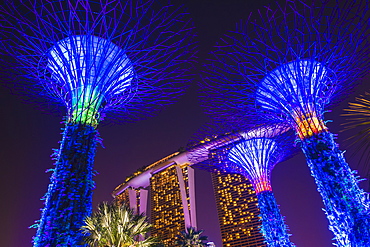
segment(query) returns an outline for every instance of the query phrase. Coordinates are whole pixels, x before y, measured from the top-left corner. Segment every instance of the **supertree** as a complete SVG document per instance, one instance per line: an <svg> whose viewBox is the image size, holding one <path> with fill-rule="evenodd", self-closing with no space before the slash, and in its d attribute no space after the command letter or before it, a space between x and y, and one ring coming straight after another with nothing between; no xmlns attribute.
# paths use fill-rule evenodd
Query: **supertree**
<svg viewBox="0 0 370 247"><path fill-rule="evenodd" d="M271 134L271 129L261 128L252 130L242 135L242 139L234 144L230 149L227 156L228 160L241 170L251 183L257 195L262 223L261 231L268 246L295 246L289 239L289 235L287 232L287 227L281 214L272 191L271 182L271 172L275 165L287 157L287 152L293 144L293 139L286 136L280 135L275 136ZM226 169L234 172L238 169L232 169L233 165L229 165Z"/></svg>
<svg viewBox="0 0 370 247"><path fill-rule="evenodd" d="M94 156L99 139L97 127L105 115L111 114L117 121L121 115L125 121L146 115L181 92L179 85L188 66L180 66L191 58L192 50L191 27L185 13L171 5L163 5L155 1L134 0L122 1L54 0L56 1L8 1L0 7L3 32L1 47L4 53L14 58L17 68L11 72L22 71L23 83L19 83L23 89L23 93L32 96L43 107L52 105L54 110L63 105L67 111L60 149L55 152L55 167L51 176L51 182L44 197L45 205L39 222L34 226L38 228L34 241L34 246L78 246L82 235L80 230L84 219L92 211L93 169ZM145 113L134 112L139 108L145 108Z"/></svg>
<svg viewBox="0 0 370 247"><path fill-rule="evenodd" d="M206 138L210 142L202 146L211 150L204 150L198 147L189 150L190 155L189 159L195 163L202 162L196 166L213 172L218 171L225 173L236 173L244 175L251 183L256 193L262 222L261 231L268 246L296 246L289 239L288 229L280 212L274 195L272 191L271 180L271 173L276 164L291 157L295 153L296 149L294 146L294 136L287 126L282 125L264 126L253 128L248 131L234 131L239 128L234 125L231 133L224 135L216 135L215 140ZM214 134L225 131L220 130L229 128L227 127L208 128L210 129L199 131L207 134L207 132ZM204 158L208 152L208 159ZM215 130L210 132L213 128Z"/></svg>
<svg viewBox="0 0 370 247"><path fill-rule="evenodd" d="M345 94L353 83L364 75L369 67L368 49L368 7L366 1L345 1L332 3L328 1L287 1L282 5L277 4L269 6L254 19L252 14L246 23L238 26L236 31L227 35L214 51L214 62L209 65L207 79L215 85L209 84L208 107L211 114L222 121L242 121L260 123L282 122L288 124L295 130L311 171L323 200L328 220L338 246L367 246L370 242L370 220L369 203L364 192L359 188L357 179L346 162L334 139L325 124L323 116L326 107L338 96Z"/></svg>

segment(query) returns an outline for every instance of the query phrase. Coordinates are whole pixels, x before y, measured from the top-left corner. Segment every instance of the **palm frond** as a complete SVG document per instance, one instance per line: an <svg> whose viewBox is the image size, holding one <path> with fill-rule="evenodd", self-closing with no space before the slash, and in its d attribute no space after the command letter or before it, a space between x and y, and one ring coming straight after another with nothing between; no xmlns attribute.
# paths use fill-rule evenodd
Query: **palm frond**
<svg viewBox="0 0 370 247"><path fill-rule="evenodd" d="M84 235L84 242L90 246L96 247L101 246L130 247L148 247L158 243L157 239L153 237L146 238L146 233L149 232L151 225L147 220L146 216L142 214L136 215L133 210L126 205L119 205L115 203L110 203L104 202L98 206L98 210L85 219L85 224L81 229Z"/></svg>

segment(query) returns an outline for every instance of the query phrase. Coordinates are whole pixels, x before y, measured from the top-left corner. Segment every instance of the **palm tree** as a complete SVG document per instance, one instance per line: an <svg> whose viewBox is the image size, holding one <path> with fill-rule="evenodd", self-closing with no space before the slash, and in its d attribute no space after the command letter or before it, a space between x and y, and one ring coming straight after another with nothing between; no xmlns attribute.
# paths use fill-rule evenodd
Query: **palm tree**
<svg viewBox="0 0 370 247"><path fill-rule="evenodd" d="M176 236L176 238L175 242L178 246L185 247L200 247L207 246L207 243L202 242L204 241L207 241L209 237L205 236L200 236L203 232L203 230L201 230L197 231L196 229L192 227L188 227L187 229L180 232L180 234Z"/></svg>
<svg viewBox="0 0 370 247"><path fill-rule="evenodd" d="M89 217L85 217L85 225L81 228L85 236L83 240L86 245L93 247L148 247L158 243L158 239L151 237L145 238L145 234L150 230L151 224L147 222L147 217L142 214L138 215L134 214L133 210L126 205L119 205L116 203L111 203L103 202L98 206L98 210Z"/></svg>

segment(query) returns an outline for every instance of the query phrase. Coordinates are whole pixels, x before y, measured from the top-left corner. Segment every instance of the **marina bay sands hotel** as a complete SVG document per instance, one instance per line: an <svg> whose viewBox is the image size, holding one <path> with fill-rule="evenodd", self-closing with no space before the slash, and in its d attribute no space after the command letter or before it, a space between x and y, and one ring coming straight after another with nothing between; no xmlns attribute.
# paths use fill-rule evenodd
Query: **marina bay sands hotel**
<svg viewBox="0 0 370 247"><path fill-rule="evenodd" d="M233 142L238 140L238 135L226 135L211 140L207 139L186 151L174 153L137 171L114 190L112 194L117 201L126 203L138 213L149 215L153 227L150 235L158 237L168 246L172 246L176 235L187 227L197 228L194 171L194 167L200 167L215 171L211 173L223 245L227 247L256 247L265 246L263 237L259 230L260 223L256 196L252 186L244 176L239 174L227 174L203 164L210 159L217 161L217 152L224 150Z"/></svg>

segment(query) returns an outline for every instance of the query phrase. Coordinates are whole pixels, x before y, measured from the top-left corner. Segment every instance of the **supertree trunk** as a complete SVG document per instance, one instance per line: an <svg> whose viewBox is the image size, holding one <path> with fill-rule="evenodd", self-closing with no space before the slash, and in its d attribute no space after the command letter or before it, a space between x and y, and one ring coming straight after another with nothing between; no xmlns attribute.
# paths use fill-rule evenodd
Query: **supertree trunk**
<svg viewBox="0 0 370 247"><path fill-rule="evenodd" d="M269 247L289 247L296 246L290 242L289 238L289 234L287 234L287 228L283 218L281 214L272 191L264 191L257 194L259 208L260 210L260 215L262 219L262 225L261 230L265 238L265 240Z"/></svg>
<svg viewBox="0 0 370 247"><path fill-rule="evenodd" d="M45 197L45 206L43 210L38 229L34 242L34 247L77 246L81 241L81 236L79 230L83 224L84 218L90 215L92 210L92 190L94 187L94 183L92 179L93 173L93 163L96 150L98 134L97 130L93 127L89 125L68 123L64 131L60 149L57 155L54 172L51 177L51 182Z"/></svg>
<svg viewBox="0 0 370 247"><path fill-rule="evenodd" d="M325 209L330 225L330 229L334 234L339 246L355 246L362 247L369 246L370 242L370 216L369 205L364 192L358 185L358 181L351 170L334 140L333 134L326 131L302 140L302 149L306 157L311 173L314 178L325 205Z"/></svg>

